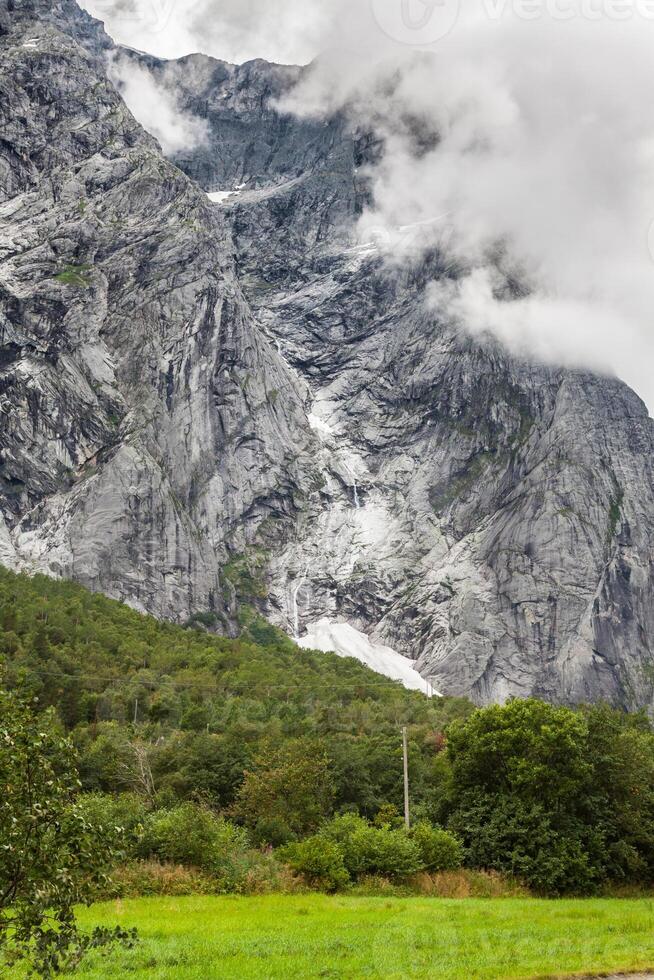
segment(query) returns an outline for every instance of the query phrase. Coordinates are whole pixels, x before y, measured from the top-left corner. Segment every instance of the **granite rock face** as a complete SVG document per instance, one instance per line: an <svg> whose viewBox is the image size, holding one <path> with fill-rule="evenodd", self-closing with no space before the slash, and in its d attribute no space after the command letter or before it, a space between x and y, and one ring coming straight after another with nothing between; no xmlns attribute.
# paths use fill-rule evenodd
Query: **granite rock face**
<svg viewBox="0 0 654 980"><path fill-rule="evenodd" d="M0 106L3 128L0 221L1 446L0 483L4 524L0 544L5 559L23 567L68 576L157 614L186 618L198 610L224 617L232 600L219 575L232 547L246 548L271 509L292 522L297 492L312 464L300 465L312 442L303 406L304 394L276 349L257 326L236 277L231 228L201 190L162 156L157 144L137 124L110 83L96 54L78 39L68 20L34 20L11 11L3 23ZM287 392L282 400L270 396L274 390Z"/></svg>
<svg viewBox="0 0 654 980"><path fill-rule="evenodd" d="M438 690L485 702L531 693L563 703L603 698L628 707L654 705L654 425L639 397L617 380L530 364L510 357L493 341L472 340L423 303L425 285L454 274L436 254L401 268L389 268L372 243L358 244L351 231L369 193L361 167L380 151L373 134L352 131L344 119L298 120L276 111L275 100L297 81L301 70L254 62L238 68L200 55L170 63L128 52L209 126L210 142L168 161L131 115L107 78L104 57L112 42L73 2L16 4L0 1L0 419L0 561L71 577L162 616L184 619L207 612L219 628L234 629L239 604L249 604L298 637L318 619L342 620L414 660ZM214 205L204 192L235 191Z"/></svg>

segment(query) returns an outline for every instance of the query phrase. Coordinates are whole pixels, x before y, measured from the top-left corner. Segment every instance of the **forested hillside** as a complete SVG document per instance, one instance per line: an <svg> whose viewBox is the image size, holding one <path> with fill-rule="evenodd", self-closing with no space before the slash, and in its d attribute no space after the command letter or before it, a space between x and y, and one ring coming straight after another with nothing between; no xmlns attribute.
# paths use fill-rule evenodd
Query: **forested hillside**
<svg viewBox="0 0 654 980"><path fill-rule="evenodd" d="M424 696L374 673L355 660L302 650L284 635L245 608L240 640L215 636L197 618L184 628L141 615L121 604L75 585L43 577L29 578L0 569L0 650L3 685L32 700L35 716L49 707L54 713L39 722L72 734L86 806L98 825L132 827L131 856L206 866L215 874L217 847L230 853L229 872L217 888L244 887L243 869L253 859L257 868L269 844L307 881L329 889L357 879L366 870L400 879L421 868L447 868L463 861L472 869L490 869L516 876L543 893L593 891L605 882L651 882L654 875L654 735L645 714L629 715L600 704L573 710L532 699L477 710L468 701ZM408 845L398 818L403 802L401 726L407 725L412 814L416 828ZM241 878L232 867L235 851L264 848L256 858L242 858Z"/></svg>
<svg viewBox="0 0 654 980"><path fill-rule="evenodd" d="M139 790L160 801L195 798L224 809L233 803L245 771L261 755L303 759L327 758L333 784L333 807L351 806L372 817L384 803L402 801L401 724L409 725L411 771L416 803L426 803L439 779L439 758L445 724L470 713L473 707L461 699L428 699L368 670L357 661L301 650L278 630L245 611L241 640L231 640L209 634L198 619L184 628L141 615L126 606L72 584L38 576L32 579L0 569L0 654L7 686L18 686L38 700L38 707L55 706L65 728L72 731L81 755L81 777L85 789L109 791Z"/></svg>

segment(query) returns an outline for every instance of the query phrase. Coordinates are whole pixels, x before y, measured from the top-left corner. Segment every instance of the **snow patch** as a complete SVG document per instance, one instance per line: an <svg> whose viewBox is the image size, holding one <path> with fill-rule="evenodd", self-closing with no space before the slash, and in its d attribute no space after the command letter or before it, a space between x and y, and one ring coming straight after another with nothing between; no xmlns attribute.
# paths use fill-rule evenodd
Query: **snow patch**
<svg viewBox="0 0 654 980"><path fill-rule="evenodd" d="M417 671L412 660L399 654L391 648L371 642L367 636L346 623L337 623L324 618L307 627L307 634L297 641L302 648L336 653L338 656L355 658L377 673L399 681L407 688L421 691L426 694L434 693L430 684Z"/></svg>
<svg viewBox="0 0 654 980"><path fill-rule="evenodd" d="M399 546L392 542L401 540L394 531L395 523L380 493L376 490L369 498L364 506L357 507L351 522L357 545L353 541L350 546L357 549L359 561L363 558L361 551L368 556L368 561L373 564L377 557L383 555L389 547L393 553Z"/></svg>
<svg viewBox="0 0 654 980"><path fill-rule="evenodd" d="M308 414L308 419L310 427L315 431L326 436L330 436L334 435L334 429L326 422L312 412Z"/></svg>
<svg viewBox="0 0 654 980"><path fill-rule="evenodd" d="M348 254L355 253L359 254L362 253L373 253L378 251L378 245L373 241L369 242L364 242L353 246L345 250Z"/></svg>
<svg viewBox="0 0 654 980"><path fill-rule="evenodd" d="M223 203L229 198L238 196L239 192L238 190L228 190L226 191L221 191L207 192L207 196L212 203Z"/></svg>

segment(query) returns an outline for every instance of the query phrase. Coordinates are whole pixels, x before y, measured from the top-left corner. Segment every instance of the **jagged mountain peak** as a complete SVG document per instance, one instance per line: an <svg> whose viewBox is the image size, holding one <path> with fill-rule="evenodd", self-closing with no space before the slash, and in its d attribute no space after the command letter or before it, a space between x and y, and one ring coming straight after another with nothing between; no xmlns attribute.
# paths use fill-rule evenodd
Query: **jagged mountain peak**
<svg viewBox="0 0 654 980"><path fill-rule="evenodd" d="M438 690L486 701L533 693L561 702L603 698L628 706L653 705L653 423L638 396L617 380L529 363L507 355L495 341L473 340L421 301L426 282L457 274L435 255L402 269L389 269L373 243L357 243L352 229L369 193L359 165L376 152L371 134L356 134L344 119L304 120L277 113L274 99L303 70L254 62L236 67L198 55L173 63L129 53L159 80L175 86L181 110L205 120L210 140L167 160L129 112L105 72L106 34L71 2L14 5L0 4L0 106L7 131L0 153L3 199L0 209L0 558L16 567L68 576L158 615L183 620L197 613L210 614L221 630L237 630L239 611L251 605L301 640L357 635L356 647L409 656ZM45 24L65 31L38 54Z"/></svg>

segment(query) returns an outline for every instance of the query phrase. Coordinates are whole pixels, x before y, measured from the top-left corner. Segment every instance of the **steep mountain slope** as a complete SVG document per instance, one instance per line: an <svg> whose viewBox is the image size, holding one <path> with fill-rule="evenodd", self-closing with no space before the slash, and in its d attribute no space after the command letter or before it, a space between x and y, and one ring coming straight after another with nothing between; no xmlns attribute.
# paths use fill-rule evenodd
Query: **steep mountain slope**
<svg viewBox="0 0 654 980"><path fill-rule="evenodd" d="M620 382L580 372L558 371L511 359L492 342L474 343L424 307L423 288L428 280L457 274L435 255L417 268L389 271L371 244L344 243L367 192L357 168L379 150L370 135L351 133L341 119L297 122L274 113L271 102L298 76L256 64L211 74L204 58L149 65L156 74L186 91L185 107L207 119L212 131L210 172L205 151L181 156L180 165L210 187L247 187L221 205L231 216L239 253L240 280L260 321L313 392L310 419L323 441L324 481L299 529L299 540L271 559L271 589L281 625L309 625L324 615L347 620L418 660L420 668L442 690L470 693L480 701L533 692L548 698L576 700L606 697L621 703L652 703L652 455L654 426L640 400ZM249 151L267 132L269 155L264 166Z"/></svg>
<svg viewBox="0 0 654 980"><path fill-rule="evenodd" d="M2 347L2 429L3 553L6 561L69 576L161 615L188 616L199 608L220 613L229 597L218 573L227 560L226 538L231 532L244 543L263 513L276 506L283 520L295 513L294 496L301 484L299 462L311 441L302 404L303 393L276 350L255 325L235 275L230 229L198 188L163 158L156 144L134 121L93 56L55 25L17 16L14 10L2 40L3 188L0 284ZM274 389L287 392L281 401L269 396Z"/></svg>
<svg viewBox="0 0 654 980"><path fill-rule="evenodd" d="M3 114L0 297L2 308L2 548L5 562L67 575L160 615L181 618L209 609L231 629L239 600L252 603L289 632L312 640L321 619L348 624L415 660L437 689L483 701L530 693L565 702L601 698L627 705L654 705L653 424L638 397L619 381L519 362L490 341L473 341L423 304L424 285L435 278L457 275L438 254L401 269L388 269L373 244L357 244L351 227L368 194L359 167L380 151L373 134L352 132L345 119L299 121L275 111L274 99L297 80L300 70L254 62L239 68L198 55L170 63L131 54L210 125L211 143L176 158L187 180L134 121L103 72L102 52L110 42L71 2L43 6L51 19L36 21L3 0L0 109ZM211 204L204 191L238 190L222 204Z"/></svg>

